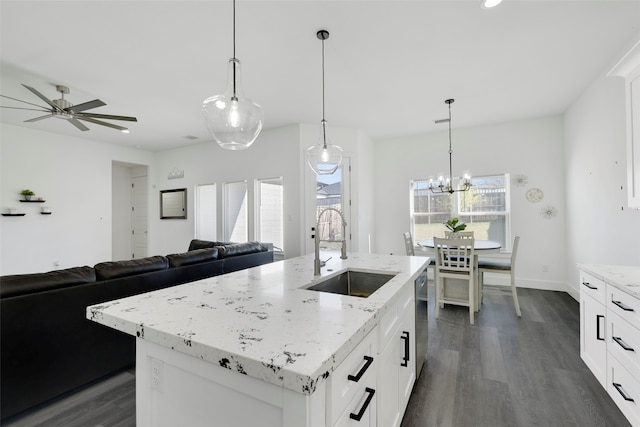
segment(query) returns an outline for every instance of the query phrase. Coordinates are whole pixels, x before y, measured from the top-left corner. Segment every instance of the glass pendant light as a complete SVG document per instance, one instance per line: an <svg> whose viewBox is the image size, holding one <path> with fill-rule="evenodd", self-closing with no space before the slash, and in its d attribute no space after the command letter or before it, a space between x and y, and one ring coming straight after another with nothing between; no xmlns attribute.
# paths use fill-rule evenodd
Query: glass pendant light
<svg viewBox="0 0 640 427"><path fill-rule="evenodd" d="M307 148L307 162L313 171L319 175L328 175L332 174L337 170L341 163L342 157L342 148L331 143L327 135L327 122L325 118L325 90L324 41L329 38L329 32L325 30L321 30L316 33L318 39L322 40L322 117L320 129L320 133L317 145Z"/></svg>
<svg viewBox="0 0 640 427"><path fill-rule="evenodd" d="M231 150L241 150L250 147L260 133L263 125L264 113L260 105L245 97L240 88L240 61L236 58L235 15L235 0L233 0L233 56L228 63L227 86L223 94L211 96L203 101L202 110L209 132L217 143L223 148Z"/></svg>

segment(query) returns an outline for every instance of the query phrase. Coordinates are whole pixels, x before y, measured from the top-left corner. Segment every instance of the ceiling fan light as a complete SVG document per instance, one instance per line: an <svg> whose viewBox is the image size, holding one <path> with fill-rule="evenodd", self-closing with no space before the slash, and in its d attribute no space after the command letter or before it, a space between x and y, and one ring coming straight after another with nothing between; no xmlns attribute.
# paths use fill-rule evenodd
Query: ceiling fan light
<svg viewBox="0 0 640 427"><path fill-rule="evenodd" d="M121 132L127 134L131 133L130 132L129 129L121 129Z"/></svg>

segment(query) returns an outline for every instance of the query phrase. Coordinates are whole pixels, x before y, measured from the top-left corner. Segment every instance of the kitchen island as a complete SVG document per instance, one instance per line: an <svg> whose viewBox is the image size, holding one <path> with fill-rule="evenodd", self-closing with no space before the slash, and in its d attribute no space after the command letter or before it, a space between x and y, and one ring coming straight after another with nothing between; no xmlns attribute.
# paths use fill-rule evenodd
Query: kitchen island
<svg viewBox="0 0 640 427"><path fill-rule="evenodd" d="M137 337L136 376L137 425L302 426L369 425L399 425L415 376L415 329L414 282L428 265L428 258L350 253L345 261L334 255L323 269L320 277L313 277L313 256L309 255L265 265L128 298L88 307L86 318ZM367 298L350 296L305 289L347 270L392 274L393 278Z"/></svg>

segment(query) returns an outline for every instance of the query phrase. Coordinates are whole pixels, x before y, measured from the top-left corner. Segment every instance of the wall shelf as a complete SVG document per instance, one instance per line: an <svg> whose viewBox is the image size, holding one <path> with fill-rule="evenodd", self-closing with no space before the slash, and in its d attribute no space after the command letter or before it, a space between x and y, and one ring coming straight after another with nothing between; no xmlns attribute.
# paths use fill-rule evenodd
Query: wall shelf
<svg viewBox="0 0 640 427"><path fill-rule="evenodd" d="M23 213L17 213L13 214L7 213L2 213L2 216L24 216L27 214Z"/></svg>
<svg viewBox="0 0 640 427"><path fill-rule="evenodd" d="M22 203L43 203L46 201L44 200L18 200Z"/></svg>
<svg viewBox="0 0 640 427"><path fill-rule="evenodd" d="M41 212L41 215L50 215L53 213L51 212Z"/></svg>

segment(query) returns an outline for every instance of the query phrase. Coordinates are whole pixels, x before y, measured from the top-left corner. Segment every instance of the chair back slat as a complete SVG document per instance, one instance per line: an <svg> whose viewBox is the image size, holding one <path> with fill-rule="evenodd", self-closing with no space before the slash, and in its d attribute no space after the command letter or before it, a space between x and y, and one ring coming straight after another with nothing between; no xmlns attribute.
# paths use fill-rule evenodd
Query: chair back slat
<svg viewBox="0 0 640 427"><path fill-rule="evenodd" d="M436 252L436 265L437 269L455 273L472 273L474 266L474 238L464 238L456 239L452 238L446 239L438 238L434 238L434 245Z"/></svg>
<svg viewBox="0 0 640 427"><path fill-rule="evenodd" d="M404 238L406 253L406 255L410 256L414 256L415 254L412 236L411 236L410 232L404 232L403 234Z"/></svg>

